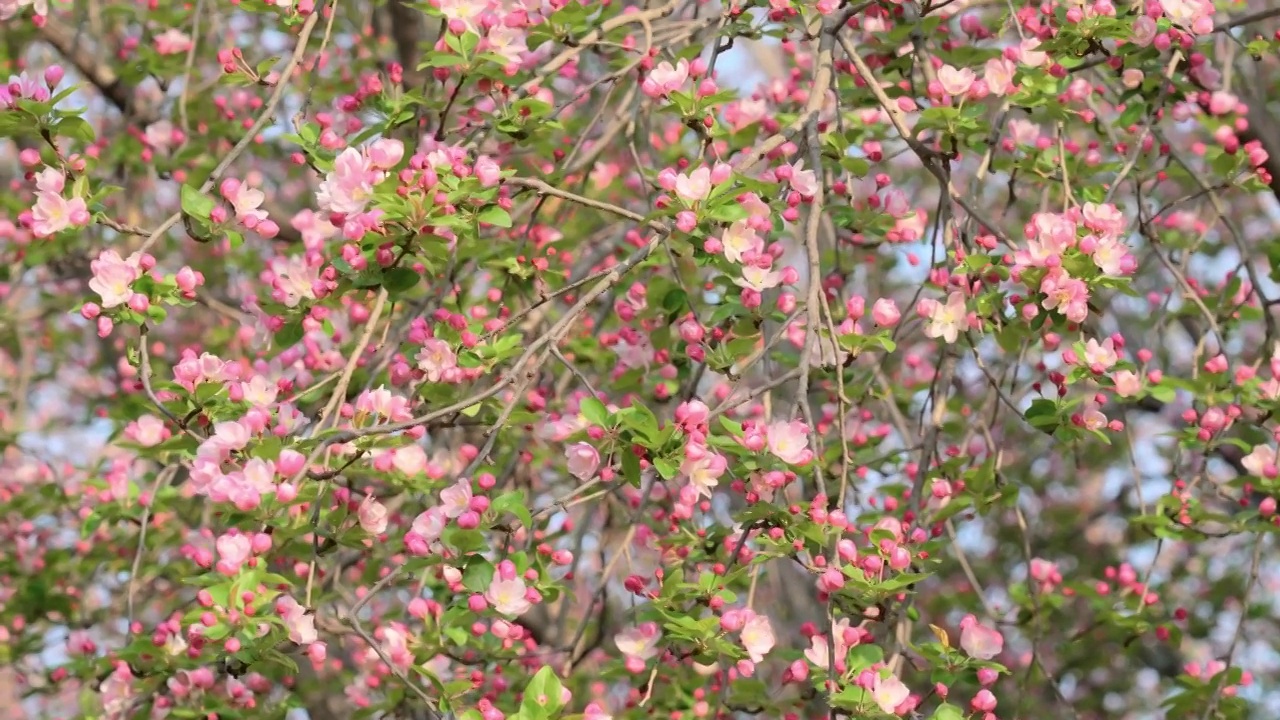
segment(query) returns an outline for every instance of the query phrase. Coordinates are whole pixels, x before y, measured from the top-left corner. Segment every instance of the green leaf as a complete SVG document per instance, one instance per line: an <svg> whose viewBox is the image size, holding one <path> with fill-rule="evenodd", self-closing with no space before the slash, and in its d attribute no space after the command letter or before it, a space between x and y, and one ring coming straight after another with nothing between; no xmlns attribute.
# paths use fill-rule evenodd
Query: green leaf
<svg viewBox="0 0 1280 720"><path fill-rule="evenodd" d="M504 493L492 501L490 508L498 514L508 512L516 516L526 529L533 530L533 521L524 492L520 489Z"/></svg>
<svg viewBox="0 0 1280 720"><path fill-rule="evenodd" d="M216 205L215 200L197 189L184 184L181 189L181 207L185 214L202 219L208 220L212 211Z"/></svg>
<svg viewBox="0 0 1280 720"><path fill-rule="evenodd" d="M640 487L641 481L641 469L639 459L635 454L628 449L621 450L621 462L624 479L629 483L635 487Z"/></svg>
<svg viewBox="0 0 1280 720"><path fill-rule="evenodd" d="M931 716L930 720L964 720L965 716L962 710L958 707L945 702L937 708Z"/></svg>
<svg viewBox="0 0 1280 720"><path fill-rule="evenodd" d="M601 401L593 397L584 399L581 403L580 408L581 414L592 424L604 427L607 423L609 416L608 410Z"/></svg>
<svg viewBox="0 0 1280 720"><path fill-rule="evenodd" d="M561 698L563 687L561 682L549 665L544 665L535 675L525 688L520 710L520 714L529 720L544 720L554 717L562 707Z"/></svg>
<svg viewBox="0 0 1280 720"><path fill-rule="evenodd" d="M300 319L285 325L275 335L275 343L277 347L284 348L291 347L301 341L305 333Z"/></svg>
<svg viewBox="0 0 1280 720"><path fill-rule="evenodd" d="M511 218L507 211L496 205L490 205L477 214L477 220L482 223L504 228L509 228L513 225Z"/></svg>
<svg viewBox="0 0 1280 720"><path fill-rule="evenodd" d="M391 294L400 294L412 289L420 282L421 276L412 269L404 267L398 267L387 270L383 275L382 286Z"/></svg>
<svg viewBox="0 0 1280 720"><path fill-rule="evenodd" d="M1058 407L1055 402L1045 399L1036 399L1025 413L1026 419L1032 426L1050 433L1060 424Z"/></svg>
<svg viewBox="0 0 1280 720"><path fill-rule="evenodd" d="M89 122L80 117L65 117L56 127L55 133L59 136L75 139L87 144L93 142L96 137L95 131Z"/></svg>
<svg viewBox="0 0 1280 720"><path fill-rule="evenodd" d="M489 587L495 573L495 567L481 556L472 556L464 570L462 582L465 587L475 593L482 593Z"/></svg>

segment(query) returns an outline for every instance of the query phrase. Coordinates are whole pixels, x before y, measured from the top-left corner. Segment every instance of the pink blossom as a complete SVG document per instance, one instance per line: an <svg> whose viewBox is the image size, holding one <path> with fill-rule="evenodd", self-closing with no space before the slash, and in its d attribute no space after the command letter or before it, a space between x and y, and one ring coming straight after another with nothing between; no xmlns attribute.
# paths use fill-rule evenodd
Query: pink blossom
<svg viewBox="0 0 1280 720"><path fill-rule="evenodd" d="M876 324L882 327L891 327L895 325L899 322L901 315L894 300L887 298L880 298L874 304L872 310L872 317Z"/></svg>
<svg viewBox="0 0 1280 720"><path fill-rule="evenodd" d="M275 607L277 612L285 622L290 641L300 645L308 645L316 642L318 638L313 615L293 598L285 594L277 600Z"/></svg>
<svg viewBox="0 0 1280 720"><path fill-rule="evenodd" d="M1158 33L1158 27L1156 21L1152 18L1146 15L1140 15L1134 22L1132 28L1132 34L1129 41L1140 47L1146 47L1150 45Z"/></svg>
<svg viewBox="0 0 1280 720"><path fill-rule="evenodd" d="M375 499L372 495L367 495L358 508L358 520L362 528L367 532L373 535L378 535L384 532L388 525L388 511L386 507Z"/></svg>
<svg viewBox="0 0 1280 720"><path fill-rule="evenodd" d="M803 169L804 161L800 160L791 166L792 172L789 182L792 188L798 192L804 197L812 197L816 195L820 189L815 171L811 169L807 170Z"/></svg>
<svg viewBox="0 0 1280 720"><path fill-rule="evenodd" d="M406 398L396 395L382 386L376 389L363 392L356 398L355 409L359 413L376 415L392 422L399 422L410 419L409 402Z"/></svg>
<svg viewBox="0 0 1280 720"><path fill-rule="evenodd" d="M423 554L435 546L445 530L448 519L441 507L432 507L418 515L412 523L410 533L425 544L424 552L418 554Z"/></svg>
<svg viewBox="0 0 1280 720"><path fill-rule="evenodd" d="M232 204L236 219L251 228L268 218L267 213L259 208L265 200L265 195L262 191L252 188L236 179L228 178L221 183L220 190L223 197Z"/></svg>
<svg viewBox="0 0 1280 720"><path fill-rule="evenodd" d="M462 28L474 31L476 23L489 4L484 0L439 0L437 7L443 13L445 18L451 21L457 20L462 24Z"/></svg>
<svg viewBox="0 0 1280 720"><path fill-rule="evenodd" d="M785 463L796 465L802 465L808 463L814 455L808 446L808 428L804 422L799 420L793 420L789 422L777 422L769 425L767 432L767 440L769 451Z"/></svg>
<svg viewBox="0 0 1280 720"><path fill-rule="evenodd" d="M895 709L908 698L910 691L896 675L882 676L877 672L872 681L871 692L872 698L884 713L895 714Z"/></svg>
<svg viewBox="0 0 1280 720"><path fill-rule="evenodd" d="M1091 256L1094 263L1103 274L1110 276L1121 276L1133 271L1134 265L1134 259L1129 253L1127 248L1119 239L1105 238L1098 242L1097 246Z"/></svg>
<svg viewBox="0 0 1280 720"><path fill-rule="evenodd" d="M687 175L683 173L676 175L674 189L676 194L679 198L687 203L692 204L705 199L709 194L712 186L710 181L711 169L703 165Z"/></svg>
<svg viewBox="0 0 1280 720"><path fill-rule="evenodd" d="M436 338L429 338L424 341L422 348L415 357L418 368L424 372L429 382L439 382L451 372L457 365L456 355L450 345L443 340Z"/></svg>
<svg viewBox="0 0 1280 720"><path fill-rule="evenodd" d="M731 262L740 263L750 254L758 254L764 251L764 241L744 220L732 223L724 232L721 237L724 257Z"/></svg>
<svg viewBox="0 0 1280 720"><path fill-rule="evenodd" d="M594 477L600 464L600 456L596 448L587 443L576 443L566 448L566 455L568 459L568 469L571 475L582 481L586 481Z"/></svg>
<svg viewBox="0 0 1280 720"><path fill-rule="evenodd" d="M937 72L937 78L946 94L954 96L961 96L968 92L976 80L976 74L969 68L958 69L948 64L944 64Z"/></svg>
<svg viewBox="0 0 1280 720"><path fill-rule="evenodd" d="M1000 631L981 625L973 615L968 615L961 622L960 646L966 654L976 659L983 660L989 660L999 655L1003 648L1003 638Z"/></svg>
<svg viewBox="0 0 1280 720"><path fill-rule="evenodd" d="M492 187L497 185L501 179L501 168L491 157L481 155L477 160L475 164L475 171L476 177L480 180L482 187Z"/></svg>
<svg viewBox="0 0 1280 720"><path fill-rule="evenodd" d="M79 197L68 199L56 192L41 190L35 193L36 202L32 210L32 219L31 230L35 236L41 238L50 237L69 228L87 225L90 219L84 199Z"/></svg>
<svg viewBox="0 0 1280 720"><path fill-rule="evenodd" d="M1050 270L1041 282L1040 292L1046 295L1041 305L1047 310L1056 310L1073 322L1082 322L1087 316L1088 289L1084 282L1069 277L1060 266Z"/></svg>
<svg viewBox="0 0 1280 720"><path fill-rule="evenodd" d="M244 401L253 407L266 408L274 403L279 392L279 386L261 375L254 375L249 381L239 383L241 393Z"/></svg>
<svg viewBox="0 0 1280 720"><path fill-rule="evenodd" d="M122 720L130 715L134 697L133 686L134 678L127 663L123 661L115 663L115 668L101 685L99 689L104 715L104 720ZM4 15L4 6L0 4L0 19L6 19Z"/></svg>
<svg viewBox="0 0 1280 720"><path fill-rule="evenodd" d="M929 320L925 330L925 335L931 338L941 338L948 343L955 343L961 329L967 328L967 309L964 295L958 292L954 292L949 295L945 304L934 301L929 313Z"/></svg>
<svg viewBox="0 0 1280 720"><path fill-rule="evenodd" d="M647 622L637 626L629 627L614 635L614 642L619 651L627 658L633 658L643 662L658 654L658 644L662 635L656 623Z"/></svg>
<svg viewBox="0 0 1280 720"><path fill-rule="evenodd" d="M1119 360L1115 351L1113 339L1107 338L1101 343L1091 337L1086 344L1084 354L1085 361L1088 366L1105 370L1110 368Z"/></svg>
<svg viewBox="0 0 1280 720"><path fill-rule="evenodd" d="M1126 230L1126 223L1123 213L1112 204L1097 204L1089 202L1082 207L1082 215L1085 225L1104 237L1117 238Z"/></svg>
<svg viewBox="0 0 1280 720"><path fill-rule="evenodd" d="M372 168L369 160L356 149L348 147L335 159L333 171L328 174L317 190L317 202L321 209L331 213L346 215L356 214L364 211L372 197L374 185L381 180L381 174Z"/></svg>
<svg viewBox="0 0 1280 720"><path fill-rule="evenodd" d="M718 479L727 470L727 460L722 455L707 450L702 456L696 459L685 458L680 468L681 474L685 475L698 496L711 497L712 491L718 484Z"/></svg>
<svg viewBox="0 0 1280 720"><path fill-rule="evenodd" d="M8 20L15 16L27 7L32 7L36 15L40 16L44 16L48 14L48 0L0 0L0 21Z"/></svg>
<svg viewBox="0 0 1280 720"><path fill-rule="evenodd" d="M758 265L752 264L743 266L741 277L732 279L734 283L740 287L760 292L776 287L782 282L782 274L770 268L763 268Z"/></svg>
<svg viewBox="0 0 1280 720"><path fill-rule="evenodd" d="M1042 65L1048 60L1048 54L1038 49L1041 43L1037 38L1024 38L1019 45L1019 52L1020 62L1029 67L1038 67Z"/></svg>
<svg viewBox="0 0 1280 720"><path fill-rule="evenodd" d="M518 576L510 579L502 579L496 574L484 594L485 599L500 614L511 616L520 616L532 608L532 604L527 598L527 587L522 579Z"/></svg>
<svg viewBox="0 0 1280 720"><path fill-rule="evenodd" d="M473 496L471 483L469 479L463 478L441 491L442 509L447 518L455 519L470 509L470 503Z"/></svg>
<svg viewBox="0 0 1280 720"><path fill-rule="evenodd" d="M315 288L320 279L318 269L310 266L304 256L281 256L272 259L269 266L274 276L273 283L273 298L290 308L296 307L305 300L316 300Z"/></svg>
<svg viewBox="0 0 1280 720"><path fill-rule="evenodd" d="M688 79L689 71L689 62L681 58L674 67L669 62L663 61L651 70L643 82L641 88L646 95L654 98L663 97L680 89Z"/></svg>
<svg viewBox="0 0 1280 720"><path fill-rule="evenodd" d="M1141 379L1136 373L1126 370L1121 370L1113 374L1113 380L1115 384L1116 393L1121 397L1132 397L1138 394L1141 389Z"/></svg>
<svg viewBox="0 0 1280 720"><path fill-rule="evenodd" d="M192 44L188 35L175 28L170 28L154 37L153 42L157 53L161 55L169 55L185 53L190 49Z"/></svg>
<svg viewBox="0 0 1280 720"><path fill-rule="evenodd" d="M991 93L998 96L1003 96L1013 93L1016 89L1012 81L1017 68L1014 63L1006 58L1001 57L988 60L984 70L984 79Z"/></svg>
<svg viewBox="0 0 1280 720"><path fill-rule="evenodd" d="M405 149L402 141L391 138L380 138L372 143L367 150L368 159L371 166L380 170L390 170L400 163L404 155Z"/></svg>
<svg viewBox="0 0 1280 720"><path fill-rule="evenodd" d="M1277 451L1269 445L1257 445L1240 462L1251 475L1261 478L1272 478L1276 477L1277 459Z"/></svg>
<svg viewBox="0 0 1280 720"><path fill-rule="evenodd" d="M90 265L93 275L88 284L91 289L100 295L102 308L111 308L126 304L133 295L131 284L141 276L141 271L136 259L132 257L126 262L115 250L104 250Z"/></svg>
<svg viewBox="0 0 1280 720"><path fill-rule="evenodd" d="M301 234L304 246L309 250L318 249L324 242L338 233L338 229L327 219L310 209L304 209L296 214L290 221L291 226Z"/></svg>
<svg viewBox="0 0 1280 720"><path fill-rule="evenodd" d="M521 63L523 56L528 52L528 48L524 31L499 24L490 28L485 39L485 45L489 51L499 55L509 63L516 64Z"/></svg>
<svg viewBox="0 0 1280 720"><path fill-rule="evenodd" d="M128 425L125 431L126 437L144 447L152 447L159 444L169 438L171 434L161 419L152 415L144 415Z"/></svg>
<svg viewBox="0 0 1280 720"><path fill-rule="evenodd" d="M247 535L237 533L221 535L216 542L219 559L217 567L220 572L227 575L235 575L248 560L251 554L251 541Z"/></svg>
<svg viewBox="0 0 1280 720"><path fill-rule="evenodd" d="M754 614L743 626L739 638L753 663L759 663L763 661L764 657L774 646L776 642L775 636L768 617L761 614Z"/></svg>
<svg viewBox="0 0 1280 720"><path fill-rule="evenodd" d="M1165 15L1174 23L1193 32L1197 35L1204 35L1213 32L1213 16L1215 9L1213 4L1204 0L1160 0Z"/></svg>
<svg viewBox="0 0 1280 720"><path fill-rule="evenodd" d="M425 451L419 445L411 445L394 449L392 460L392 464L397 471L407 476L413 477L424 471L428 462Z"/></svg>

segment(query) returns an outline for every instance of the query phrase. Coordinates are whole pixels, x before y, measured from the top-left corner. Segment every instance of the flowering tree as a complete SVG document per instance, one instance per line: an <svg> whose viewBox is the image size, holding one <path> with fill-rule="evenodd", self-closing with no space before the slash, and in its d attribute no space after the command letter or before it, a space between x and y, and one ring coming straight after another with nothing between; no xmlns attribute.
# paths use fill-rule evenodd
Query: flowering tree
<svg viewBox="0 0 1280 720"><path fill-rule="evenodd" d="M1266 102L1280 72L1278 11L1262 0L848 1L310 0L0 0L11 80L0 91L0 125L8 184L0 214L0 705L10 717L161 718L891 718L1244 718L1278 702L1254 679L1275 674L1280 343L1272 307L1280 302L1280 124Z"/></svg>

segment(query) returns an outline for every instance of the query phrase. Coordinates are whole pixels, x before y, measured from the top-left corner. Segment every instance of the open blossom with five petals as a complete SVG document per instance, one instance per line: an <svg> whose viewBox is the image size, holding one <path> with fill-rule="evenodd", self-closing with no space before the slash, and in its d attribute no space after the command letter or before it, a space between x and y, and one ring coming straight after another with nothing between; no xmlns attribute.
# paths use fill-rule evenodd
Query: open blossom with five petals
<svg viewBox="0 0 1280 720"><path fill-rule="evenodd" d="M733 279L734 283L740 287L758 292L762 292L778 286L782 281L782 273L769 267L761 267L756 264L743 265L741 277Z"/></svg>
<svg viewBox="0 0 1280 720"><path fill-rule="evenodd" d="M906 701L910 693L906 685L895 675L882 676L877 673L872 681L871 692L872 698L883 712L892 714L899 705Z"/></svg>
<svg viewBox="0 0 1280 720"><path fill-rule="evenodd" d="M1104 237L1099 240L1091 258L1100 271L1106 275L1119 277L1125 275L1132 271L1135 266L1134 258L1129 254L1128 249L1119 239Z"/></svg>
<svg viewBox="0 0 1280 720"><path fill-rule="evenodd" d="M270 269L273 275L273 298L290 308L296 307L305 300L316 300L315 286L321 279L317 268L311 267L304 255L274 257L270 263Z"/></svg>
<svg viewBox="0 0 1280 720"><path fill-rule="evenodd" d="M67 198L62 195L65 184L65 178L62 172L53 168L46 168L36 175L37 190L35 194L36 201L31 214L32 221L31 230L36 237L50 237L69 228L87 225L90 219L84 199L79 197Z"/></svg>
<svg viewBox="0 0 1280 720"><path fill-rule="evenodd" d="M1046 296L1041 305L1047 310L1056 310L1073 322L1082 322L1088 315L1088 287L1083 281L1072 278L1060 267L1054 267L1043 278L1039 290Z"/></svg>
<svg viewBox="0 0 1280 720"><path fill-rule="evenodd" d="M470 479L462 478L453 485L441 491L442 510L448 518L453 519L458 517L469 510L473 494Z"/></svg>
<svg viewBox="0 0 1280 720"><path fill-rule="evenodd" d="M260 190L250 187L245 183L233 178L228 178L221 183L220 190L224 198L232 204L236 219L252 228L267 218L268 214L259 208L265 200L265 194Z"/></svg>
<svg viewBox="0 0 1280 720"><path fill-rule="evenodd" d="M1114 348L1114 342L1110 337L1100 343L1092 337L1086 343L1084 355L1085 361L1091 368L1108 369L1118 361L1118 356Z"/></svg>
<svg viewBox="0 0 1280 720"><path fill-rule="evenodd" d="M501 24L491 27L485 39L485 45L488 51L499 55L509 63L520 64L528 49L524 32Z"/></svg>
<svg viewBox="0 0 1280 720"><path fill-rule="evenodd" d="M718 484L718 479L727 470L727 461L724 456L704 449L701 456L693 459L686 457L680 468L680 472L686 476L698 496L711 497L712 491Z"/></svg>
<svg viewBox="0 0 1280 720"><path fill-rule="evenodd" d="M689 204L695 203L708 197L712 186L710 168L702 166L687 174L682 173L676 176L674 188L677 197Z"/></svg>
<svg viewBox="0 0 1280 720"><path fill-rule="evenodd" d="M104 250L90 265L93 275L87 285L102 298L102 308L111 308L126 304L133 295L132 283L141 277L141 270L136 256L125 260L114 250Z"/></svg>
<svg viewBox="0 0 1280 720"><path fill-rule="evenodd" d="M763 252L765 247L763 239L752 229L745 220L740 220L731 224L724 232L721 237L724 257L731 262L739 263L744 262L745 257L753 253L758 254Z"/></svg>
<svg viewBox="0 0 1280 720"><path fill-rule="evenodd" d="M418 368L425 373L428 382L439 382L452 370L457 367L457 358L451 346L444 340L437 338L427 338L424 342L422 348L415 357Z"/></svg>
<svg viewBox="0 0 1280 720"><path fill-rule="evenodd" d="M626 657L645 661L657 655L659 651L658 644L662 635L656 623L648 622L640 625L627 628L613 636L614 642L619 651Z"/></svg>
<svg viewBox="0 0 1280 720"><path fill-rule="evenodd" d="M949 295L946 304L933 301L931 306L927 306L929 318L925 330L926 337L934 338L941 338L948 343L955 343L961 330L967 326L967 309L964 295L959 292L954 292Z"/></svg>
<svg viewBox="0 0 1280 720"><path fill-rule="evenodd" d="M375 389L363 392L358 396L355 405L357 413L376 415L392 422L399 422L407 420L412 416L409 410L409 402L405 397L394 394L383 385Z"/></svg>
<svg viewBox="0 0 1280 720"><path fill-rule="evenodd" d="M804 465L812 459L813 454L808 445L808 429L805 423L799 420L793 420L789 422L776 422L768 426L767 435L767 444L770 452L784 462L793 465Z"/></svg>
<svg viewBox="0 0 1280 720"><path fill-rule="evenodd" d="M776 638L767 615L753 614L741 628L739 637L752 662L759 663L763 661L765 655L776 645Z"/></svg>
<svg viewBox="0 0 1280 720"><path fill-rule="evenodd" d="M1013 93L1016 89L1013 80L1016 69L1016 65L1010 60L1003 57L988 59L984 69L984 80L990 92L995 95L1002 96Z"/></svg>
<svg viewBox="0 0 1280 720"><path fill-rule="evenodd" d="M532 604L527 598L528 589L524 581L517 576L510 579L502 579L497 574L484 594L485 599L491 604L498 613L510 616L520 616L532 608Z"/></svg>
<svg viewBox="0 0 1280 720"><path fill-rule="evenodd" d="M1106 238L1118 238L1126 229L1126 221L1122 212L1112 204L1097 204L1089 202L1084 204L1082 208L1082 215L1085 226Z"/></svg>
<svg viewBox="0 0 1280 720"><path fill-rule="evenodd" d="M383 174L375 169L369 160L357 149L348 147L335 159L333 171L328 174L317 190L317 202L321 209L331 213L346 215L356 214L364 211L372 197L374 186L381 181Z"/></svg>
<svg viewBox="0 0 1280 720"><path fill-rule="evenodd" d="M949 95L956 96L963 95L968 92L976 80L976 76L973 70L967 67L960 69L945 63L937 72L937 78L944 92Z"/></svg>

